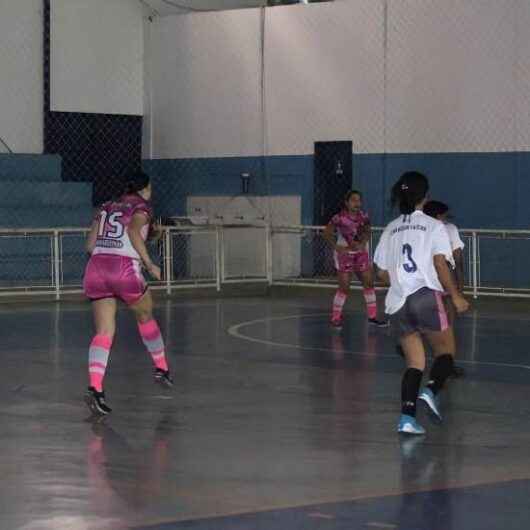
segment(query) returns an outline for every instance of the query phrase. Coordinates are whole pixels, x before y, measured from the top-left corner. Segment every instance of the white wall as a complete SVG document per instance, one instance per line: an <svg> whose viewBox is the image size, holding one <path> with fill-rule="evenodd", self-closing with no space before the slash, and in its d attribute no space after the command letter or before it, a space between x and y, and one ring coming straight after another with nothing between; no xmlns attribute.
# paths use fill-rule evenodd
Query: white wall
<svg viewBox="0 0 530 530"><path fill-rule="evenodd" d="M495 0L431 1L393 1L389 3L388 65L387 146L389 152L471 151L502 151L516 149L515 125L516 83L514 65L516 55L515 36L514 0Z"/></svg>
<svg viewBox="0 0 530 530"><path fill-rule="evenodd" d="M41 153L43 148L43 59L42 44L43 38L42 25L42 0L0 0L0 135L14 152L33 153ZM0 152L4 151L0 146Z"/></svg>
<svg viewBox="0 0 530 530"><path fill-rule="evenodd" d="M383 103L384 99L383 36L383 3L378 0L338 0L334 2L302 6L279 7L267 9L266 44L266 97L268 125L268 145L272 154L313 154L315 141L352 140L355 152L380 152L383 148Z"/></svg>
<svg viewBox="0 0 530 530"><path fill-rule="evenodd" d="M143 9L139 2L132 0L51 0L51 111L143 115Z"/></svg>
<svg viewBox="0 0 530 530"><path fill-rule="evenodd" d="M530 149L530 3L526 0L339 0L329 3L266 9L266 135L268 154L312 154L314 140L353 139L354 152L488 152ZM259 130L259 9L238 12L199 14L168 17L153 26L153 80L155 157L255 155L262 153Z"/></svg>
<svg viewBox="0 0 530 530"><path fill-rule="evenodd" d="M259 85L260 75L259 58L260 26L259 11L253 9L206 14L173 16L155 20L151 27L151 45L147 56L151 59L150 70L152 76L153 154L154 158L166 158L241 155L254 155L260 152L262 142L259 115Z"/></svg>

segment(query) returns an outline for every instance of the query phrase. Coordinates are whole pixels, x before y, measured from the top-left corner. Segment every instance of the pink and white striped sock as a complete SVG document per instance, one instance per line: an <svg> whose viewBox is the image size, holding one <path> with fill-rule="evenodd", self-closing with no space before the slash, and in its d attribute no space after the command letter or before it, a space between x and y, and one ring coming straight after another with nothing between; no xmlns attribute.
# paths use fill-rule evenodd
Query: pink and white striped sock
<svg viewBox="0 0 530 530"><path fill-rule="evenodd" d="M89 352L89 363L88 367L90 386L100 393L103 389L103 381L105 374L113 338L107 335L99 334L93 337L93 339L90 345Z"/></svg>
<svg viewBox="0 0 530 530"><path fill-rule="evenodd" d="M368 318L371 319L377 319L377 306L375 289L363 289L363 293L367 308Z"/></svg>
<svg viewBox="0 0 530 530"><path fill-rule="evenodd" d="M343 307L345 303L347 296L341 289L337 290L333 300L332 315L332 320L338 320L342 318Z"/></svg>
<svg viewBox="0 0 530 530"><path fill-rule="evenodd" d="M143 323L138 323L138 328L143 342L150 354L155 367L167 371L168 367L165 354L165 345L159 328L156 320L152 319L150 321Z"/></svg>

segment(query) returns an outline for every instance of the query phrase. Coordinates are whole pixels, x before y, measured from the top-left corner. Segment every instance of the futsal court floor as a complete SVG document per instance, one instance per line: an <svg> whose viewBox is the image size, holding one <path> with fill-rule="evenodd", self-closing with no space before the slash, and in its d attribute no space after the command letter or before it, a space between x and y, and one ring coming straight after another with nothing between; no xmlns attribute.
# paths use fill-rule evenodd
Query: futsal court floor
<svg viewBox="0 0 530 530"><path fill-rule="evenodd" d="M318 289L308 294L300 291L278 292L274 296L198 297L180 295L157 300L156 315L163 330L175 383L174 391L167 392L152 383L150 360L141 343L132 316L121 309L106 382L106 394L114 413L102 423L90 422L82 398L86 385L87 347L92 335L90 304L83 302L2 303L0 442L0 529L16 529L299 530L480 530L530 529L530 303L504 299L477 301L472 311L458 321L459 354L468 377L451 381L443 398L444 425L432 425L420 410L419 418L429 431L424 438L400 438L396 432L403 361L395 353L388 331L367 327L359 295L349 301L343 333L332 332L328 324L331 291Z"/></svg>

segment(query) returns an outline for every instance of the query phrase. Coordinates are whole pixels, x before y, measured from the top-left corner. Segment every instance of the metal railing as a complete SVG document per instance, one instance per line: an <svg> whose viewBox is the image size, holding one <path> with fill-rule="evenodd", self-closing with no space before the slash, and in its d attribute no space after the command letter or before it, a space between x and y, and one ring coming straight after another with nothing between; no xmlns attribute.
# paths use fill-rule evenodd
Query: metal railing
<svg viewBox="0 0 530 530"><path fill-rule="evenodd" d="M150 253L158 256L163 276L162 281L151 282L152 289L165 290L169 295L174 289L210 287L220 291L225 284L255 282L287 286L330 287L337 285L331 250L322 237L323 227L294 225L274 226L260 225L215 225L180 227L163 227L163 235L157 243L150 243ZM47 229L0 229L0 296L50 294L59 299L62 294L82 292L82 278L87 259L83 244L89 229L71 228ZM530 231L520 230L465 230L460 231L465 244L465 290L473 296L507 296L530 297ZM369 249L374 249L383 229L374 228Z"/></svg>
<svg viewBox="0 0 530 530"><path fill-rule="evenodd" d="M488 296L530 297L530 230L520 230L462 229L460 235L465 244L464 254L465 292L473 297ZM276 254L273 259L273 283L279 285L294 285L330 287L337 285L331 250L322 237L324 227L320 226L275 226L272 230L273 248L275 237L291 237L291 261L299 264L291 275L283 275L274 269L279 259ZM369 245L370 255L375 247L384 229L380 227L374 227ZM353 281L354 285L359 286L359 282Z"/></svg>

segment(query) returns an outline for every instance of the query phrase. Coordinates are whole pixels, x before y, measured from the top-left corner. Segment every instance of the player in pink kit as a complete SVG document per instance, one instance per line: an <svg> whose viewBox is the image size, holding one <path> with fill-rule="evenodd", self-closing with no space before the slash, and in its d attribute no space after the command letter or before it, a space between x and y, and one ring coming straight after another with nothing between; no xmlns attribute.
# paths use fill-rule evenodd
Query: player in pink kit
<svg viewBox="0 0 530 530"><path fill-rule="evenodd" d="M96 334L93 338L89 350L89 387L84 399L92 413L102 415L110 413L111 409L106 403L103 388L103 381L116 326L117 298L126 303L135 313L141 337L153 360L155 381L167 387L173 386L166 359L164 342L152 311L153 305L152 298L142 273L142 266L157 280L161 279L161 269L151 261L145 244L152 219L152 211L148 201L151 196L151 187L148 175L140 172L131 176L127 184L127 191L120 199L102 204L94 220L87 241L86 247L91 256L85 271L84 288L86 296L92 301Z"/></svg>
<svg viewBox="0 0 530 530"><path fill-rule="evenodd" d="M334 249L334 261L338 276L339 287L334 297L331 324L338 329L342 326L342 316L343 308L349 292L352 275L354 272L363 286L364 299L366 303L369 323L385 328L389 323L377 319L377 307L373 269L367 249L367 245L370 238L371 230L369 217L362 209L362 197L359 191L353 190L348 192L344 200L344 208L333 217L326 227L323 235L325 239Z"/></svg>

